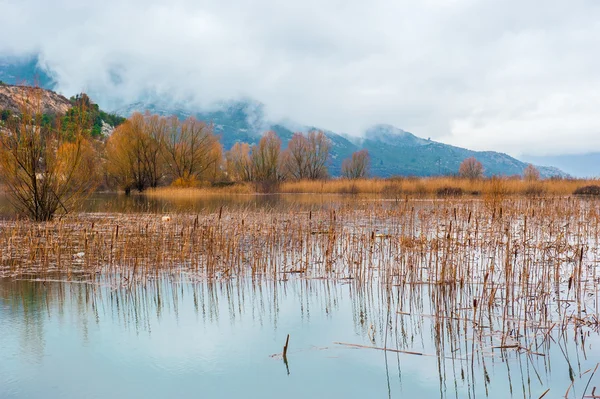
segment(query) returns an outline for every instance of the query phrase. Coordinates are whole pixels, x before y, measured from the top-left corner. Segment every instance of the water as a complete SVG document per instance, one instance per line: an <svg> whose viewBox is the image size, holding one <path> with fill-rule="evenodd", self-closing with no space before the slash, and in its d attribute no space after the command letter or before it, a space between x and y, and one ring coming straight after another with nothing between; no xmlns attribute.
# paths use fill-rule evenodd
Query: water
<svg viewBox="0 0 600 399"><path fill-rule="evenodd" d="M497 350L483 357L475 356L473 362L459 359L469 354L472 336L456 331L456 345L461 349L444 348L438 353L439 339L432 317L431 293L426 289L403 293L398 286L391 291L391 307L386 306L390 297L377 283L366 286L349 281L293 280L283 282L240 280L192 282L183 277L162 278L126 288L115 284L115 280L102 278L94 283L0 280L0 398L129 398L196 397L219 398L318 398L485 397L500 398L513 397L538 397L549 388L548 398L562 397L570 384L569 361L577 384L570 392L580 398L591 371L579 379L579 374L593 367L599 360L597 334L590 334L585 341L585 349L575 344L571 334L566 333L564 340L557 338L545 356L518 354L513 350ZM349 347L335 342L412 350L420 355ZM288 333L290 337L287 366L280 355ZM410 299L412 303L403 307L410 315L396 313L398 303ZM596 375L589 389L599 382Z"/></svg>
<svg viewBox="0 0 600 399"><path fill-rule="evenodd" d="M522 204L510 213L505 205L502 225L475 201L458 208L452 203L413 202L398 206L395 202L377 203L378 211L372 198L312 196L245 196L185 201L98 194L90 198L83 209L93 214L76 215L60 223L63 245L62 259L72 267L53 268L55 231L52 224L12 226L21 222L5 221L0 265L9 267L13 254L26 273L8 273L16 278L0 280L0 398L161 398L165 397L250 398L414 398L538 398L583 397L600 385L600 373L593 372L600 361L598 310L598 223L594 204L570 204L564 220L539 214L523 223ZM246 221L242 252L259 253L262 247L273 242L273 266L252 270L242 261L239 273L202 273L184 265L167 265L155 273L153 267L133 272L126 260L135 258L135 265L154 266L156 249L163 255L179 255L177 242L195 236L196 212L200 213L199 227L218 225L229 250L237 245L233 233L240 218ZM122 264L96 268L113 239L116 246L140 240L140 247L128 247L129 258L116 249L111 252ZM344 257L348 241L366 258L383 261L363 266L365 273L354 273L352 259ZM447 259L460 272L452 285L436 275L437 259ZM289 226L300 226L288 214L290 210L320 210L304 214L303 234L288 234ZM335 271L329 273L320 253L334 240ZM118 242L112 220L98 221L110 213L131 213L122 217ZM312 273L297 273L295 262L303 259L311 264ZM173 213L173 221L164 223L152 213ZM561 276L540 272L556 263ZM481 233L473 235L470 223L471 211ZM285 361L281 351L289 333L291 342ZM75 273L85 262L80 253L91 258L84 273ZM196 242L194 255L201 259L205 247ZM148 230L146 218L155 220L159 227ZM577 269L584 249L588 247L582 269ZM505 259L514 259L514 268L506 268ZM218 270L232 269L231 263L220 264ZM506 277L509 270L517 271L517 279ZM485 284L489 270L497 273ZM473 238L472 248L461 245ZM420 237L431 237L421 247ZM316 248L308 258L305 248ZM231 210L242 210L243 218Z"/></svg>
<svg viewBox="0 0 600 399"><path fill-rule="evenodd" d="M381 201L380 197L371 195L358 196L299 194L269 194L235 195L196 197L184 197L166 198L137 195L126 196L122 194L112 193L94 193L81 204L74 212L130 213L168 213L172 212L185 213L193 213L203 211L209 212L218 210L222 207L233 210L282 209L292 208L298 210L323 209L333 203L336 207L345 203L355 204L360 201ZM0 219L12 219L16 217L14 210L6 194L0 192Z"/></svg>

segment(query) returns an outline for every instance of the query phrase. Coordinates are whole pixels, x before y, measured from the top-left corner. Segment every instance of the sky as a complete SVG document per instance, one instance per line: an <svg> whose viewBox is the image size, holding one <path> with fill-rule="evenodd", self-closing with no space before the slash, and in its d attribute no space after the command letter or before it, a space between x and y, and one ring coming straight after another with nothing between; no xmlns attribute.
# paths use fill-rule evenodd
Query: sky
<svg viewBox="0 0 600 399"><path fill-rule="evenodd" d="M390 124L421 136L477 150L493 149L517 156L521 154L546 155L600 151L600 0L369 0L310 0L296 1L266 0L100 0L0 0L0 55L16 56L39 53L42 64L53 73L60 91L68 95L83 91L97 93L101 105L132 102L152 93L202 108L219 101L248 96L265 104L270 119L288 118L301 123L359 136L370 126L379 123Z"/></svg>

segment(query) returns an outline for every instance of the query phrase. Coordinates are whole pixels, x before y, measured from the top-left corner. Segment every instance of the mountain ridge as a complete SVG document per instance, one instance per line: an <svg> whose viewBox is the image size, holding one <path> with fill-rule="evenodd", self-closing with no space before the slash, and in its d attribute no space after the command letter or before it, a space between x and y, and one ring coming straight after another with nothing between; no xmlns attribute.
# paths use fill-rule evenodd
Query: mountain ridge
<svg viewBox="0 0 600 399"><path fill-rule="evenodd" d="M211 111L195 112L187 108L170 107L167 102L159 104L139 102L118 109L113 112L126 118L134 112L150 112L165 116L175 115L182 119L191 116L213 124L216 133L221 135L221 141L226 151L237 142L257 143L264 131L273 130L281 138L284 148L295 132L305 133L311 130L322 130L332 142L329 168L331 175L336 176L341 175L341 162L354 152L364 148L369 151L371 158L371 175L379 177L389 177L399 175L416 176L453 175L457 174L461 162L466 158L475 157L483 164L485 175L521 175L528 164L506 154L494 151L475 151L423 138L388 124L377 124L365 130L363 137L354 138L344 134L292 122L273 122L265 119L264 105L254 100L225 101ZM542 177L551 177L555 176L568 177L566 173L555 167L537 166Z"/></svg>
<svg viewBox="0 0 600 399"><path fill-rule="evenodd" d="M486 176L497 175L520 175L528 164L505 154L493 151L474 151L419 137L411 133L387 124L377 124L365 130L363 137L352 137L348 135L297 123L289 120L279 121L267 121L264 104L249 98L221 102L211 109L200 112L193 110L189 105L147 96L145 101L141 101L127 105L116 110L119 115L127 116L136 111L148 111L166 116L175 115L180 118L194 116L198 119L213 123L216 133L221 135L221 140L225 149L229 149L235 142L242 141L255 144L265 130L274 130L281 137L284 147L295 131L305 132L314 129L323 130L332 142L332 148L329 167L330 173L335 176L340 175L342 159L351 156L352 152L365 148L370 152L372 164L371 171L373 176L387 177L397 175L421 176L444 175L453 175L457 173L460 164L465 158L475 157L484 165ZM38 82L41 88L53 89L55 85L50 73L40 66L39 60L36 56L22 59L0 57L0 80L14 84L21 82L33 83ZM561 170L553 167L538 166L542 177L569 176Z"/></svg>

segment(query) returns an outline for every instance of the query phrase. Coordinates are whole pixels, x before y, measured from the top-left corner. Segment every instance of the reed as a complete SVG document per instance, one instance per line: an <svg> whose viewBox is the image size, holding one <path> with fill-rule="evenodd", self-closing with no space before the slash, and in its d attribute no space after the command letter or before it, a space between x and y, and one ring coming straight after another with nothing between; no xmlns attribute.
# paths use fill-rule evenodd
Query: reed
<svg viewBox="0 0 600 399"><path fill-rule="evenodd" d="M597 185L598 180L566 179L550 179L530 181L518 178L496 177L485 179L467 179L455 177L435 177L421 178L399 177L384 179L377 178L352 180L343 179L287 181L269 189L269 193L302 194L360 194L377 195L387 198L422 197L434 198L450 193L455 197L458 193L462 196L479 196L494 195L500 187L507 196L561 196L570 195L585 187ZM210 196L245 194L255 194L265 191L261 187L248 183L237 183L232 185L220 186L204 186L187 188L167 187L152 189L145 192L148 196L164 198L198 198Z"/></svg>
<svg viewBox="0 0 600 399"><path fill-rule="evenodd" d="M414 339L428 326L434 345L431 354L437 357L441 381L456 380L456 370L472 370L465 373L468 385L474 382L475 363L483 372L479 380L488 386L487 369L491 362L517 358L536 368L548 368L545 359L552 345L574 341L579 350L586 350L585 337L600 330L598 299L600 219L597 200L562 196L525 197L512 195L514 181L461 181L466 190L482 188L483 198L412 199L407 197L397 201L363 200L333 202L308 210L293 206L252 210L220 208L216 211L165 215L87 214L70 215L60 220L40 224L21 220L0 222L0 277L77 278L92 282L109 281L111 286L127 289L167 276L181 276L197 282L244 281L281 283L293 280L351 281L362 306L371 299L378 304L378 318L362 320L361 327L374 348L386 350L388 341L397 352L425 353L415 349ZM358 314L372 314L365 310L357 309Z"/></svg>

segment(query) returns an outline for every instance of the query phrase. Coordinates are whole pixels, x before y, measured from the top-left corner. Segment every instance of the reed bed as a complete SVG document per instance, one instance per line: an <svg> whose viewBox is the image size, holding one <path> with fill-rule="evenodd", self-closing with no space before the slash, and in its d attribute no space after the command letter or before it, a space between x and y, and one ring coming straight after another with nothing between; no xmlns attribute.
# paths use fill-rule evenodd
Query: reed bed
<svg viewBox="0 0 600 399"><path fill-rule="evenodd" d="M470 385L490 383L487 372L490 363L515 358L523 361L530 379L539 378L540 370L551 370L547 355L553 346L572 343L585 355L586 338L600 332L598 286L599 278L600 201L559 196L534 198L512 197L498 193L479 199L415 199L343 202L311 210L272 208L260 210L219 209L215 212L167 215L81 214L42 224L19 221L2 221L0 227L0 276L16 278L77 278L92 282L109 279L112 286L128 290L166 276L183 276L190 281L246 281L284 283L291 280L351 281L358 294L373 297L374 286L379 318L363 322L373 343L415 353L415 340L427 327L435 344L431 354L437 357L441 384L463 379ZM482 370L481 377L476 377L475 369ZM575 370L570 381L577 381Z"/></svg>
<svg viewBox="0 0 600 399"><path fill-rule="evenodd" d="M505 178L499 177L487 179L479 179L475 180L451 177L432 177L430 178L417 178L361 179L357 180L339 179L316 181L308 181L286 182L281 185L279 191L283 193L355 194L375 194L390 197L407 196L436 197L444 193L446 188L458 189L461 195L470 196L484 195L496 192L500 188L508 195L571 195L578 188L590 185L598 185L598 180L562 179L549 179L533 181L529 181L518 178Z"/></svg>
<svg viewBox="0 0 600 399"><path fill-rule="evenodd" d="M452 197L462 196L471 197L495 195L499 191L508 196L560 196L571 195L583 188L591 186L600 186L600 181L593 179L547 179L530 181L519 178L498 177L474 180L455 177L432 177L422 178L399 177L384 179L380 178L362 179L355 180L343 179L288 181L269 186L269 194L350 194L375 195L390 198L419 197L419 198ZM263 188L260 184L242 183L236 183L231 185L217 186L205 186L185 188L175 187L162 187L145 191L145 195L155 198L188 199L237 195L246 195L261 194Z"/></svg>

